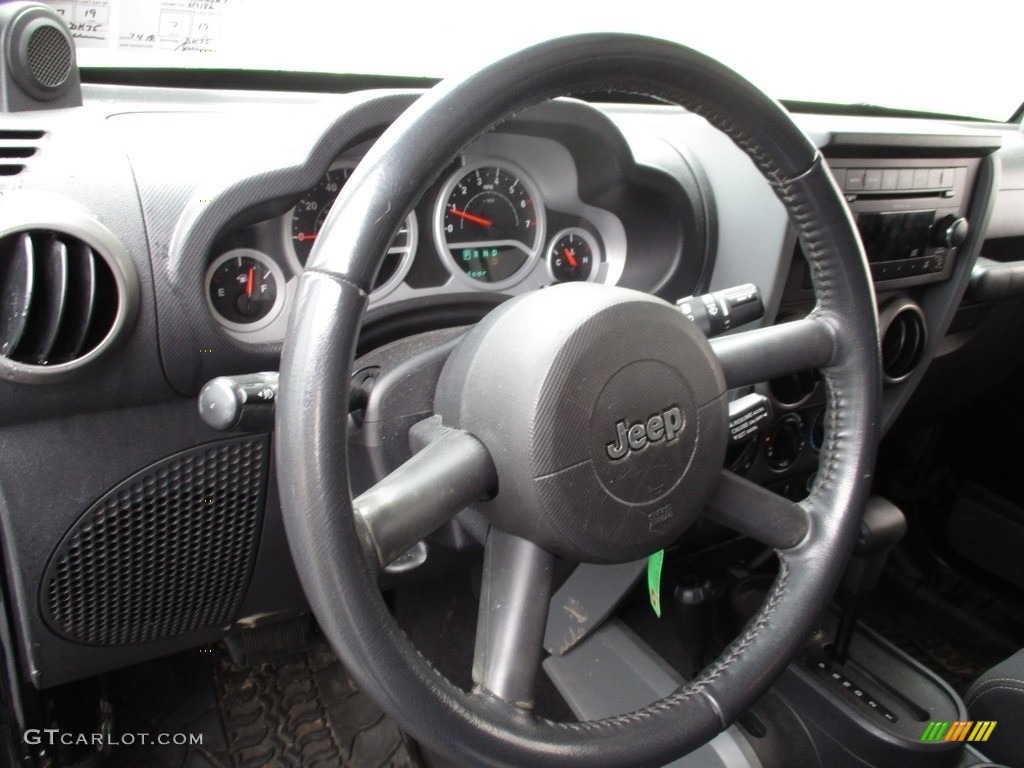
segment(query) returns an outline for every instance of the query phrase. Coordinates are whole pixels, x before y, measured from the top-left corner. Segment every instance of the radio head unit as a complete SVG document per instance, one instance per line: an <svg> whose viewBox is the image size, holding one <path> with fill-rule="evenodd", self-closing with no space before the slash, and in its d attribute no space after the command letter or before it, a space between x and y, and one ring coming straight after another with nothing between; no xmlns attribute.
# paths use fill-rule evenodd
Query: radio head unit
<svg viewBox="0 0 1024 768"><path fill-rule="evenodd" d="M966 237L968 230L967 219L953 214L945 214L933 209L920 211L898 212L863 212L856 215L856 221L871 268L875 281L922 275L942 273Z"/></svg>
<svg viewBox="0 0 1024 768"><path fill-rule="evenodd" d="M949 277L959 248L967 237L969 226L966 217L970 194L980 163L979 159L947 160L934 159L874 160L842 158L830 160L830 168L847 201L858 227L875 282L894 288L944 280Z"/></svg>

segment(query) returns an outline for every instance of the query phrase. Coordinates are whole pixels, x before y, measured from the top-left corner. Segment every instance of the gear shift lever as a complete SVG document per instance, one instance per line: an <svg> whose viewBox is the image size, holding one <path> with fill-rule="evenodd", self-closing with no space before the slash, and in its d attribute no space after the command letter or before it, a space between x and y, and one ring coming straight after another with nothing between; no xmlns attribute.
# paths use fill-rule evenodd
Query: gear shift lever
<svg viewBox="0 0 1024 768"><path fill-rule="evenodd" d="M840 663L845 662L864 596L876 587L891 549L906 534L906 519L902 511L886 499L872 496L868 501L861 524L859 535L838 591L842 610L833 648L833 657Z"/></svg>

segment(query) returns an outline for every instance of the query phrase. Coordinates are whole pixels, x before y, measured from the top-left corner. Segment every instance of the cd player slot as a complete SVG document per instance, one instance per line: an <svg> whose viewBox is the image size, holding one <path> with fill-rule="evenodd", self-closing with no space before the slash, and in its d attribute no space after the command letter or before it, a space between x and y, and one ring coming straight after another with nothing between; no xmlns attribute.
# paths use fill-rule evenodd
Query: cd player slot
<svg viewBox="0 0 1024 768"><path fill-rule="evenodd" d="M847 194L846 198L848 202L866 199L881 201L891 200L926 199L950 198L954 196L953 190L940 190L928 191L914 190L913 194L902 193L898 192L878 192L866 191L853 194Z"/></svg>

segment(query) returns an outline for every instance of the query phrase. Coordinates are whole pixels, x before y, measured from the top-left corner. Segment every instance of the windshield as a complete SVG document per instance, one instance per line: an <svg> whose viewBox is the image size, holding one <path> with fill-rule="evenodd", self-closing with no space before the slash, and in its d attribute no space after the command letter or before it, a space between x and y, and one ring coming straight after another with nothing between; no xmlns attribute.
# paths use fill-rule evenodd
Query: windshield
<svg viewBox="0 0 1024 768"><path fill-rule="evenodd" d="M709 0L702 4L629 0L559 3L552 0L517 0L513 3L392 3L382 0L360 3L306 0L55 0L51 3L70 21L82 66L231 68L441 77L467 71L507 53L552 36L587 31L625 31L670 38L720 59L778 99L829 104L858 104L998 120L1008 120L1023 99L1016 80L1007 74L1019 72L1019 24L1006 16L1008 5L976 0L966 5L908 0L867 0L857 3L794 2L754 3Z"/></svg>

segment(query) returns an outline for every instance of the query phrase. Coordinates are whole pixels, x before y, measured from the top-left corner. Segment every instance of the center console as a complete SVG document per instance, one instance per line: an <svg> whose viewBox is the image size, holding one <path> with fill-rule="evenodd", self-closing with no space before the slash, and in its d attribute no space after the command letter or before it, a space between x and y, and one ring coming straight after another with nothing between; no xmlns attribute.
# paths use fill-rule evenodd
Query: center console
<svg viewBox="0 0 1024 768"><path fill-rule="evenodd" d="M963 289L980 240L973 234L985 224L987 187L992 181L989 156L998 145L992 138L979 136L882 136L855 134L816 136L861 237L876 292L883 367L883 408L886 427L895 418L923 373L924 363L935 355ZM823 382L811 371L762 384L758 392L769 398L774 418L729 468L794 500L805 497L816 475L826 400ZM794 235L792 260L775 321L780 323L805 316L814 306L815 300L808 263Z"/></svg>
<svg viewBox="0 0 1024 768"><path fill-rule="evenodd" d="M783 675L775 689L802 718L823 765L901 766L905 768L954 768L962 762L964 744L954 741L931 742L922 738L931 722L967 721L968 717L961 699L944 681L868 628L861 626L853 634L848 656L842 662L835 659L830 646L836 618L829 617L798 658Z"/></svg>
<svg viewBox="0 0 1024 768"><path fill-rule="evenodd" d="M778 692L804 719L824 765L848 765L854 757L867 765L936 768L959 765L963 746L957 741L926 738L931 723L967 721L966 708L958 695L942 680L859 622L860 607L878 585L890 551L906 533L906 518L900 509L880 496L870 498L864 511L857 540L837 593L840 615L828 614L780 681Z"/></svg>
<svg viewBox="0 0 1024 768"><path fill-rule="evenodd" d="M883 430L889 427L908 399L929 361L936 356L967 283L988 213L989 188L996 176L990 156L995 142L977 137L883 137L847 135L818 138L861 237L877 298L883 372ZM962 700L943 680L868 628L850 623L863 589L841 601L843 613L830 613L774 689L804 722L822 765L955 767L977 764L980 756L955 743L936 744L922 739L930 722L963 721L968 717ZM731 468L793 500L804 498L813 485L818 468L826 405L825 385L812 371L763 384L758 389L772 403L773 421ZM798 242L794 242L792 263L777 316L779 323L805 316L815 304L808 265Z"/></svg>

